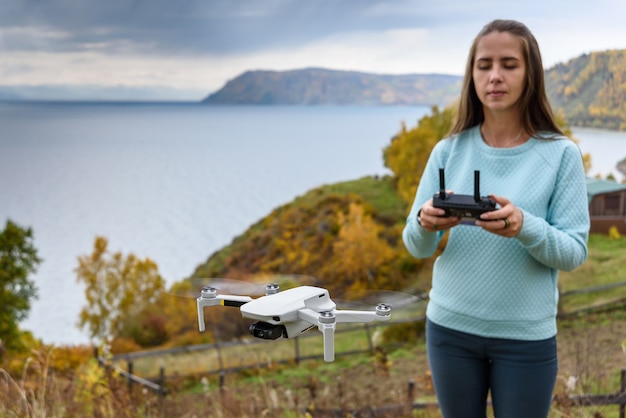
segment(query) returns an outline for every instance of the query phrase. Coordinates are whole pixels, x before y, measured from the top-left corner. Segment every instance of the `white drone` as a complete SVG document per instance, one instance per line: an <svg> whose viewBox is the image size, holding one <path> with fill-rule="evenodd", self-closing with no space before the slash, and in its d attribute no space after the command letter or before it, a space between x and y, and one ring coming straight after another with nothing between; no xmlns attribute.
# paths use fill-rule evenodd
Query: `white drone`
<svg viewBox="0 0 626 418"><path fill-rule="evenodd" d="M243 317L258 321L250 326L251 334L255 337L263 339L274 340L282 337L287 338L296 338L308 330L316 326L323 335L324 345L324 361L329 362L334 361L334 334L337 323L349 323L381 321L389 320L391 315L391 305L384 303L378 304L373 311L355 310L338 310L335 303L330 298L328 290L312 286L300 286L279 292L279 286L275 284L270 284L265 287L265 295L255 299L246 296L219 294L215 287L204 287L197 299L198 319L200 332L205 332L204 307L211 306L228 306L239 307Z"/></svg>

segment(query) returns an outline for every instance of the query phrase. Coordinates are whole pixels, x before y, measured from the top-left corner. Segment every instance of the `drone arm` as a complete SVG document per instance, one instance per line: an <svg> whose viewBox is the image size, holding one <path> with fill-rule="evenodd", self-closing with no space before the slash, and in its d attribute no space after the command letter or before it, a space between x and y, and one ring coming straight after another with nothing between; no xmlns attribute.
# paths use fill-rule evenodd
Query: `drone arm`
<svg viewBox="0 0 626 418"><path fill-rule="evenodd" d="M313 310L309 308L303 308L298 311L298 318L305 321L317 326L319 323L319 319L320 313Z"/></svg>
<svg viewBox="0 0 626 418"><path fill-rule="evenodd" d="M377 311L367 311L345 310L334 310L330 312L336 318L336 322L350 323L379 321L383 320L387 320L391 317L389 313L380 313ZM298 317L314 325L318 325L321 313L310 309L307 308L298 310Z"/></svg>
<svg viewBox="0 0 626 418"><path fill-rule="evenodd" d="M223 306L240 307L244 304L252 301L252 298L247 296L227 295L216 295L208 297L203 296L197 297L197 311L198 315L199 331L204 332L205 330L204 307L209 306L216 306L220 305Z"/></svg>
<svg viewBox="0 0 626 418"><path fill-rule="evenodd" d="M390 319L390 312L387 310L382 311L377 309L376 311L365 311L343 310L336 310L333 312L336 317L336 321L345 323L352 322L365 322L384 321Z"/></svg>

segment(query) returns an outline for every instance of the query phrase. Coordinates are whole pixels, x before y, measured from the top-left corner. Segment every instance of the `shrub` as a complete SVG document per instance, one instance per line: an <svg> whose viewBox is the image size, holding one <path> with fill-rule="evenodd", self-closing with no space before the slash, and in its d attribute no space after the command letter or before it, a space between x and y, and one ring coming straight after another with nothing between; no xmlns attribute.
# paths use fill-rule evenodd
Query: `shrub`
<svg viewBox="0 0 626 418"><path fill-rule="evenodd" d="M613 226L610 227L608 231L608 235L609 239L614 240L619 240L621 237L621 235L617 227L613 225Z"/></svg>

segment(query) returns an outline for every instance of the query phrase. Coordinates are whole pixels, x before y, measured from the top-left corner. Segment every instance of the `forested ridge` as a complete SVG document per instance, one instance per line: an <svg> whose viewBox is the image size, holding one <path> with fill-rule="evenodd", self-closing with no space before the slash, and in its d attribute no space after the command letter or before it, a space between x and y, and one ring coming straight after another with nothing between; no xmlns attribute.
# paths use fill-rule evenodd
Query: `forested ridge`
<svg viewBox="0 0 626 418"><path fill-rule="evenodd" d="M572 126L582 126L606 129L621 130L626 130L626 50L612 50L601 52L592 52L553 67L546 72L546 83L549 97L553 106L558 109L562 109L564 115Z"/></svg>

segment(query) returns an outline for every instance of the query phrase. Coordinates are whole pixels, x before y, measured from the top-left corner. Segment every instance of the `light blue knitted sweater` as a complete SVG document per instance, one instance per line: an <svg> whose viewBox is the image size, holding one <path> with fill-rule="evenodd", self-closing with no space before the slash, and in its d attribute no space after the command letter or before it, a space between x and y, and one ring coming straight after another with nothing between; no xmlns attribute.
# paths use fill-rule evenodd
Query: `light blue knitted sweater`
<svg viewBox="0 0 626 418"><path fill-rule="evenodd" d="M439 189L439 168L445 168L446 188L458 194L473 194L474 170L480 170L480 195L496 194L507 198L523 212L523 228L515 238L505 238L489 233L477 226L460 225L451 229L445 250L435 261L427 315L430 320L445 327L485 337L524 340L542 340L556 335L556 316L558 299L557 278L559 270L573 270L586 260L589 219L585 177L581 154L576 144L566 138L550 140L532 138L522 145L512 148L491 148L483 142L477 126L456 136L440 141L433 150L421 179L403 234L404 245L413 256L423 258L432 256L443 233L427 231L417 223L417 212Z"/></svg>

